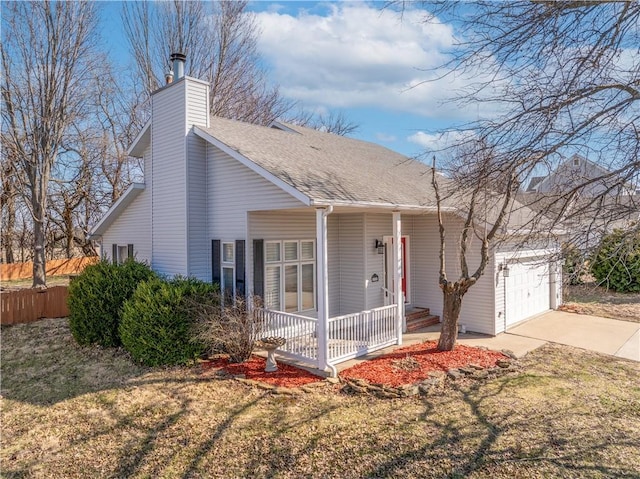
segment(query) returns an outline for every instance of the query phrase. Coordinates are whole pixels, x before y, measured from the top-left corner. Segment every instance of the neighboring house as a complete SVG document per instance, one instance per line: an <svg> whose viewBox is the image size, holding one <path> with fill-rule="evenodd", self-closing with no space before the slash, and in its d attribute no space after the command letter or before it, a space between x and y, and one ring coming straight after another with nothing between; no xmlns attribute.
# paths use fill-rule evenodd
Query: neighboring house
<svg viewBox="0 0 640 479"><path fill-rule="evenodd" d="M636 191L633 186L627 182L623 182L604 167L592 161L576 154L560 163L556 169L546 176L539 176L531 178L525 193L558 194L567 193L579 187L579 197L593 197L605 194L611 196L624 196L636 194L640 194L640 191Z"/></svg>
<svg viewBox="0 0 640 479"><path fill-rule="evenodd" d="M439 234L429 167L378 145L274 121L270 128L208 116L208 84L195 78L181 77L152 94L152 117L129 148L130 155L144 159L144 184L133 184L91 231L105 255L115 261L132 256L149 263L156 272L168 275L181 274L219 283L230 294L262 297L269 334L287 337L282 352L325 369L336 363L402 341L402 333L408 326L405 318L428 314L442 315L442 293L438 285L439 267ZM466 294L459 322L469 331L496 335L515 323L561 304L560 271L547 249L512 252L493 252L484 276ZM443 208L448 238L456 238L464 224L454 204ZM455 251L448 254L449 275L460 274ZM479 263L479 243L471 251L470 268Z"/></svg>
<svg viewBox="0 0 640 479"><path fill-rule="evenodd" d="M567 233L564 237L564 241L574 245L582 250L587 251L597 246L600 242L603 235L617 228L626 228L640 219L640 191L632 184L598 164L577 154L561 162L548 176L531 178L526 190L518 194L517 199L531 209L549 214L554 217Z"/></svg>

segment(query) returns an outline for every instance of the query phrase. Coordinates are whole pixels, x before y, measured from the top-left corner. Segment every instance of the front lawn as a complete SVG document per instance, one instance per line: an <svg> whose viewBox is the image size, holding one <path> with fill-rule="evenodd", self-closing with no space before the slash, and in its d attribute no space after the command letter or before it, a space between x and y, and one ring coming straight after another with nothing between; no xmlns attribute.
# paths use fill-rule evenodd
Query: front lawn
<svg viewBox="0 0 640 479"><path fill-rule="evenodd" d="M494 479L542 477L636 477L640 467L640 364L561 346L545 346L520 361L521 370L491 380L459 382L428 396L389 400L341 394L328 383L296 396L280 395L230 379L217 379L213 371L196 368L145 368L133 365L122 352L78 347L72 339L65 319L2 328L2 448L0 454L2 477L168 477L238 478L359 477L490 477Z"/></svg>
<svg viewBox="0 0 640 479"><path fill-rule="evenodd" d="M579 285L568 285L565 287L563 308L569 310L574 311L579 313L635 322L640 322L640 294L636 293L618 293L592 283L586 283Z"/></svg>

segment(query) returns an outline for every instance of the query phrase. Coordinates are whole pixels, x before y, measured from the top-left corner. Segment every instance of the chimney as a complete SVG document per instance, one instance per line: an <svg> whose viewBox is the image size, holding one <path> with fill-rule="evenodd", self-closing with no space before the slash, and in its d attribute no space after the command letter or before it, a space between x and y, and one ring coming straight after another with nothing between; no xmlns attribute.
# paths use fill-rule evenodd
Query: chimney
<svg viewBox="0 0 640 479"><path fill-rule="evenodd" d="M173 82L174 74L173 70L169 67L168 67L166 72L165 73L165 81L167 85L172 83Z"/></svg>
<svg viewBox="0 0 640 479"><path fill-rule="evenodd" d="M171 54L170 59L173 63L173 72L175 76L173 79L178 80L184 76L184 68L186 57L183 53L176 52Z"/></svg>

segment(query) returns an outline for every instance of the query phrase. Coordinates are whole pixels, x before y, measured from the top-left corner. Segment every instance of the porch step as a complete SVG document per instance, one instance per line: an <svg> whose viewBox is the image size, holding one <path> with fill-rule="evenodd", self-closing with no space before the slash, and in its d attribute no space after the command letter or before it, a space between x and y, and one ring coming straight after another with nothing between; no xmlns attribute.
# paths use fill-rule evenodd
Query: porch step
<svg viewBox="0 0 640 479"><path fill-rule="evenodd" d="M405 316L406 320L407 331L408 333L416 331L439 323L439 316L431 315L429 308L417 308L407 312Z"/></svg>

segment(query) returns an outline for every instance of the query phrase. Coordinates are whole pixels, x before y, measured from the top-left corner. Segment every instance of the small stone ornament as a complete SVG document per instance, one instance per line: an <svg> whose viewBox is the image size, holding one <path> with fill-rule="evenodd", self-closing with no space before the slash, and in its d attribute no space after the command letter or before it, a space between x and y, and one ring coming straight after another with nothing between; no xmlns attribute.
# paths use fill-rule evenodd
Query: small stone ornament
<svg viewBox="0 0 640 479"><path fill-rule="evenodd" d="M275 358L275 350L279 347L285 344L286 340L282 337L265 337L257 341L257 346L267 350L267 359L266 361L265 372L274 372L278 370L277 365Z"/></svg>

